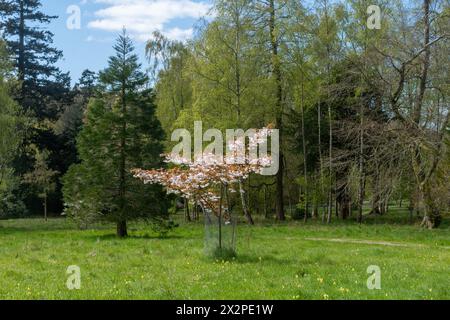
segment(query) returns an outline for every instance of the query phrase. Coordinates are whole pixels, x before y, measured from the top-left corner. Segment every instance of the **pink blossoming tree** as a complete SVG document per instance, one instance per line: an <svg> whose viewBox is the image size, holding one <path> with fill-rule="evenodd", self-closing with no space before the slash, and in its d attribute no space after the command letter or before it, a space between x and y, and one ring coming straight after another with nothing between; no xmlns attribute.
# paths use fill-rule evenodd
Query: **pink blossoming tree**
<svg viewBox="0 0 450 320"><path fill-rule="evenodd" d="M261 156L257 154L258 146L266 142L272 131L268 128L255 130L254 134L249 136L249 142L247 147L243 136L228 144L228 151L226 156L217 155L212 153L204 153L193 162L189 159L173 154L165 155L165 161L173 166L167 169L163 168L154 170L134 169L133 173L135 177L140 179L146 184L159 184L165 187L167 192L182 196L192 203L201 207L206 219L211 219L211 214L218 218L219 232L219 249L222 249L222 223L229 224L231 220L229 194L239 191L242 200L244 199L242 184L252 173L261 174L264 168L269 167L272 162L272 157L268 155ZM248 214L244 200L243 202L243 212L249 222L253 223L252 217Z"/></svg>

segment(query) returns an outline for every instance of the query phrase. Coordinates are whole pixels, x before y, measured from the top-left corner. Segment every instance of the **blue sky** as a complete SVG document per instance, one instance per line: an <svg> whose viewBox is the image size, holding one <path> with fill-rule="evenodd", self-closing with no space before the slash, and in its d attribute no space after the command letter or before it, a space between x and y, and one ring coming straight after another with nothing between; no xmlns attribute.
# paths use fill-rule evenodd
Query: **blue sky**
<svg viewBox="0 0 450 320"><path fill-rule="evenodd" d="M112 47L115 38L124 25L135 41L137 52L141 58L141 62L145 64L145 41L149 39L153 30L159 30L171 39L186 40L192 36L193 29L199 18L207 14L210 6L210 0L42 0L43 10L47 14L60 16L47 27L55 34L54 43L57 48L63 51L64 57L58 64L63 71L70 71L74 83L79 78L83 70L87 68L94 71L102 70L106 65L108 57L113 53ZM79 8L81 20L80 28L68 28L67 23L68 19L75 26L76 19L71 19Z"/></svg>

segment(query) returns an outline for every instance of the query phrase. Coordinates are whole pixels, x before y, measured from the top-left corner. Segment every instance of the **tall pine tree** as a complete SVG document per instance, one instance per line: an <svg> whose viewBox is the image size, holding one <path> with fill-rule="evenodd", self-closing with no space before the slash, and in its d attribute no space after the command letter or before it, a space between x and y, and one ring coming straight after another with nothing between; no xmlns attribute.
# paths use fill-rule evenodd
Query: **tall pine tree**
<svg viewBox="0 0 450 320"><path fill-rule="evenodd" d="M58 17L47 15L41 11L41 0L0 0L0 32L6 41L8 49L13 59L19 83L13 95L23 111L28 115L35 118L35 123L23 143L28 150L32 144L43 150L48 149L51 155L49 162L51 169L61 172L66 172L72 161L64 156L68 147L63 139L54 133L54 123L58 118L65 105L71 103L73 96L70 90L70 77L68 73L62 73L55 64L62 56L62 52L53 47L53 34L45 28L51 21ZM40 202L37 193L25 185L21 186L20 193L30 211L35 212L40 211ZM35 159L29 154L23 153L21 157L15 160L15 168L18 174L23 175L33 171ZM59 212L63 209L59 183L55 192L49 196L49 209L53 212Z"/></svg>
<svg viewBox="0 0 450 320"><path fill-rule="evenodd" d="M161 142L163 138L163 130L155 115L154 96L150 90L144 90L149 78L140 70L141 66L138 62L138 58L133 52L134 48L132 42L124 31L114 47L116 54L109 59L109 66L100 75L100 83L104 91L101 98L92 99L88 107L85 123L78 139L78 148L81 164L72 166L64 179L64 197L68 214L81 222L86 223L100 219L116 223L118 237L127 237L127 221L134 219L158 220L168 211L161 188L152 186L144 186L132 176L131 169L141 167L149 168L160 166L160 155L163 150Z"/></svg>
<svg viewBox="0 0 450 320"><path fill-rule="evenodd" d="M55 64L62 56L62 52L52 47L53 38L53 34L41 26L48 24L57 17L47 15L40 11L41 5L41 0L0 0L0 29L2 30L10 50L14 56L19 79L23 85L18 98L24 108L32 108L39 117L41 115L46 116L44 108L42 108L42 97L48 94L49 90L48 86L55 87L56 83L61 83L64 77Z"/></svg>

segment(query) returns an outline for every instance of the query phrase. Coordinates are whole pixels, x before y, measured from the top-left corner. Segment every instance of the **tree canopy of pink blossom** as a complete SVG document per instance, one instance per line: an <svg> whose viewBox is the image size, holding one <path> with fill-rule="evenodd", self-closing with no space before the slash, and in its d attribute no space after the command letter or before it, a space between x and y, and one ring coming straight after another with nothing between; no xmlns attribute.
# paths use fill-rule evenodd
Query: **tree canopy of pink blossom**
<svg viewBox="0 0 450 320"><path fill-rule="evenodd" d="M230 151L222 160L216 154L210 153L203 153L202 157L194 162L189 161L177 155L169 154L164 156L166 162L174 166L170 168L163 168L150 170L138 169L134 169L133 173L136 178L140 179L146 184L159 184L163 186L169 194L177 194L196 204L199 204L203 209L210 210L217 215L221 212L220 207L221 202L223 211L226 205L220 200L223 195L221 191L224 186L229 192L236 192L234 186L238 183L248 178L251 173L260 174L262 169L271 165L272 161L272 157L268 155L259 157L252 156L252 151L257 150L259 144L265 143L271 133L271 128L264 128L256 131L254 135L250 136L248 146L245 145L245 139L237 139L227 145Z"/></svg>

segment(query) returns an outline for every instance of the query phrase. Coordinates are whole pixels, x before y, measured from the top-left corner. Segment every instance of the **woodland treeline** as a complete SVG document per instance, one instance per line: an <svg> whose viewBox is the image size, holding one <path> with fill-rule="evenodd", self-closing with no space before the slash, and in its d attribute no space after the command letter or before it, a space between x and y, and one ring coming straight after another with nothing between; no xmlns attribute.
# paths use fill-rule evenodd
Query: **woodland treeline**
<svg viewBox="0 0 450 320"><path fill-rule="evenodd" d="M422 216L424 225L434 227L439 225L443 213L448 212L449 194L448 112L449 74L449 1L389 1L377 2L381 10L380 29L370 29L371 17L367 10L374 1L316 1L313 5L300 1L215 1L215 19L200 26L194 40L187 44L172 42L157 34L147 47L149 56L155 67L158 116L166 132L178 127L192 127L193 121L201 119L206 127L225 128L260 128L270 123L281 130L281 168L276 178L251 178L246 191L250 210L270 217L274 211L277 219L284 220L287 212L295 211L306 220L311 216L330 222L335 215L344 220L353 213L361 222L364 204L369 201L372 214L387 214L390 200L409 202L410 210Z"/></svg>
<svg viewBox="0 0 450 320"><path fill-rule="evenodd" d="M244 200L231 198L234 211L271 218L320 219L326 224L338 219L352 218L362 222L365 214L389 215L389 204L394 201L409 208L412 222L419 218L425 228L438 227L450 208L449 64L450 6L447 0L386 1L346 0L338 1L250 0L214 1L211 17L198 23L194 38L186 42L171 41L158 31L148 38L146 53L148 60L144 67L139 64L131 40L126 33L120 35L115 46L116 55L110 58L108 68L98 74L87 70L74 88L70 84L70 76L53 66L63 53L52 47L52 34L44 29L32 28L33 24L45 24L54 19L40 12L39 0L0 0L1 25L4 41L1 45L0 83L0 117L2 124L0 152L0 215L21 216L41 212L43 204L54 215L64 211L86 224L100 216L117 223L119 236L126 235L126 220L164 215L172 200L174 208L182 200L167 199L160 188L146 186L134 181L129 170L137 167L149 169L163 165L158 154L171 149L170 134L176 128L193 129L194 121L202 120L204 128L233 129L263 128L269 125L280 130L280 170L275 177L252 176L244 186ZM186 220L198 217L198 208L187 205L185 209ZM376 11L367 11L370 5L378 5L381 14L378 27Z"/></svg>

